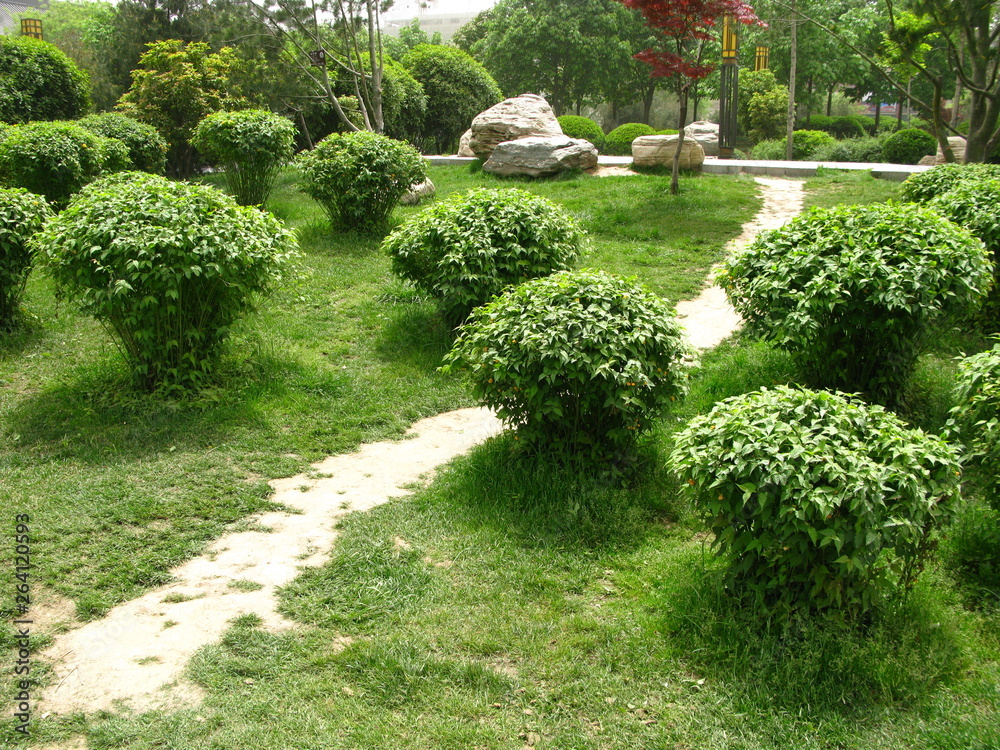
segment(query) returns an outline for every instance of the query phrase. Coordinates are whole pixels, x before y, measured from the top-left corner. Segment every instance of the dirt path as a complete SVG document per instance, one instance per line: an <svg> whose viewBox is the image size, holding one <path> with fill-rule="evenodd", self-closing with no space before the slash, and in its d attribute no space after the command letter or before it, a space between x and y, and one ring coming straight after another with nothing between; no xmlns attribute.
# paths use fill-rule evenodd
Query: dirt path
<svg viewBox="0 0 1000 750"><path fill-rule="evenodd" d="M432 475L434 469L500 430L500 422L485 409L464 409L421 420L410 428L407 441L366 444L356 453L334 456L313 465L311 472L271 482L275 500L299 512L270 512L255 518L254 530L227 534L214 542L206 553L172 570L175 582L112 609L106 617L63 633L40 657L54 664L54 678L36 707L37 715L123 709L144 710L194 704L201 700L200 690L182 679L185 665L199 647L220 639L232 618L245 613L257 613L269 628L280 629L292 626L275 612L275 590L295 578L299 567L322 565L335 539L337 519L350 511L370 509L395 497L410 494L404 487ZM696 347L714 347L740 324L718 287L709 287L695 300L677 305ZM731 247L750 241L761 229L778 226L802 209L802 182L756 178L764 188L764 207ZM57 608L49 612L51 618L72 626L70 609L64 607L60 617Z"/></svg>

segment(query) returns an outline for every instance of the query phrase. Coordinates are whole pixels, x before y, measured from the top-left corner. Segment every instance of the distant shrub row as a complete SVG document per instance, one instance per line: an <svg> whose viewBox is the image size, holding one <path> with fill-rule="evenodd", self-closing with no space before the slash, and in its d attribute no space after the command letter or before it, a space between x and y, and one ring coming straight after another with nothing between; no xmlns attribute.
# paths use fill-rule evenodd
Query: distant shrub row
<svg viewBox="0 0 1000 750"><path fill-rule="evenodd" d="M936 153L937 143L931 134L921 129L911 128L876 136L861 136L838 140L829 132L818 130L798 130L793 133L793 159L800 160L875 163L917 164L922 157ZM786 139L763 140L752 147L751 158L763 160L784 160L786 152Z"/></svg>

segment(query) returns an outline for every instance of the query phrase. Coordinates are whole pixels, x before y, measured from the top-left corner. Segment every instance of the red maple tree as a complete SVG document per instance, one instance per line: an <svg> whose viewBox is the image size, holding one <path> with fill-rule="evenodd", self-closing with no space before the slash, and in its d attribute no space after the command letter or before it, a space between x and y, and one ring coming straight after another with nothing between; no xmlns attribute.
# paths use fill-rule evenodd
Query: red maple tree
<svg viewBox="0 0 1000 750"><path fill-rule="evenodd" d="M619 0L627 7L637 10L645 18L647 25L662 34L664 43L661 48L644 50L633 57L651 66L651 77L681 77L678 87L680 108L679 125L680 136L674 162L671 192L677 194L678 161L683 141L689 89L693 83L709 75L716 66L702 63L703 43L716 37L716 27L724 16L729 15L738 23L748 25L767 25L759 19L751 6L742 0Z"/></svg>

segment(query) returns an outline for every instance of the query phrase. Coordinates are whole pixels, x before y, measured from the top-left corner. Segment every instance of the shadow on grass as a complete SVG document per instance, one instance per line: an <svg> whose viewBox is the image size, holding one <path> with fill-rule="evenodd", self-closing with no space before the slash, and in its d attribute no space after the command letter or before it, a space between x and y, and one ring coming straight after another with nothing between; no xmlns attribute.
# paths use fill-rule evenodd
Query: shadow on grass
<svg viewBox="0 0 1000 750"><path fill-rule="evenodd" d="M647 611L655 612L652 624L662 637L670 639L699 673L723 688L741 709L758 713L808 711L813 721L825 713L845 714L891 706L912 706L931 699L940 689L960 679L971 663L958 618L943 600L951 596L945 589L921 582L907 599L883 600L866 625L845 626L817 617L802 617L784 626L771 622L766 614L749 610L723 592L721 567L707 557L712 553L690 549L660 573L644 604Z"/></svg>
<svg viewBox="0 0 1000 750"><path fill-rule="evenodd" d="M651 447L643 446L627 475L612 479L602 467L588 469L554 462L551 456L530 454L520 449L513 434L508 431L483 443L455 461L440 475L425 497L432 501L448 504L453 515L472 525L495 529L498 534L528 547L554 548L622 546L629 547L639 544L650 531L652 517L674 517L674 510L666 499L674 496L667 486L674 480L662 468Z"/></svg>
<svg viewBox="0 0 1000 750"><path fill-rule="evenodd" d="M114 462L124 458L138 458L169 450L199 450L228 441L235 430L268 431L270 422L263 412L264 402L277 400L290 393L328 398L341 396L349 388L350 376L339 372L327 372L273 353L259 352L251 358L240 360L230 357L221 363L216 385L184 398L174 398L144 391L134 385L123 362L110 360L83 368L33 394L25 396L6 414L13 447L72 457L91 463Z"/></svg>
<svg viewBox="0 0 1000 750"><path fill-rule="evenodd" d="M332 229L328 219L324 218L311 219L299 229L299 243L301 247L308 248L311 253L330 256L362 256L378 252L379 246L383 238L381 235L364 234L352 232L339 232Z"/></svg>
<svg viewBox="0 0 1000 750"><path fill-rule="evenodd" d="M9 327L0 326L0 364L8 359L15 359L21 356L34 344L43 338L45 331L44 327L40 320L34 316L21 314L17 316Z"/></svg>
<svg viewBox="0 0 1000 750"><path fill-rule="evenodd" d="M418 295L396 295L391 293L381 296L377 302L389 311L390 318L378 334L372 351L383 361L414 367L427 372L433 372L441 365L444 355L450 350L455 338L455 331L444 319L433 304L428 303Z"/></svg>

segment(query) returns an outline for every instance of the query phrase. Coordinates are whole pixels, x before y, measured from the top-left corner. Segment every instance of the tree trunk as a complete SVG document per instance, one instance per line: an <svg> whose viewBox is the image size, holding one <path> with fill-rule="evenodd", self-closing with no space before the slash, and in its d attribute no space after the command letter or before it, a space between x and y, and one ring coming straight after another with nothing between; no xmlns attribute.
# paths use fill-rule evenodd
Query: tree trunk
<svg viewBox="0 0 1000 750"><path fill-rule="evenodd" d="M651 109L656 90L656 86L654 82L650 81L644 94L643 103L643 122L649 124Z"/></svg>
<svg viewBox="0 0 1000 750"><path fill-rule="evenodd" d="M691 82L686 82L680 86L679 95L679 103L680 105L678 130L679 132L677 145L672 162L672 168L671 185L670 190L672 195L679 195L679 161L685 135L685 124L687 116L688 98L688 90Z"/></svg>
<svg viewBox="0 0 1000 750"><path fill-rule="evenodd" d="M877 136L878 133L881 114L881 97L877 96L875 104L874 125L874 131Z"/></svg>
<svg viewBox="0 0 1000 750"><path fill-rule="evenodd" d="M832 100L834 91L832 87L828 92L826 108L826 116L831 116L832 106Z"/></svg>
<svg viewBox="0 0 1000 750"><path fill-rule="evenodd" d="M797 6L797 0L792 1L791 29L789 91L788 106L786 118L786 160L792 160L794 143L793 138L795 118L795 97L797 65L797 20L796 16Z"/></svg>

